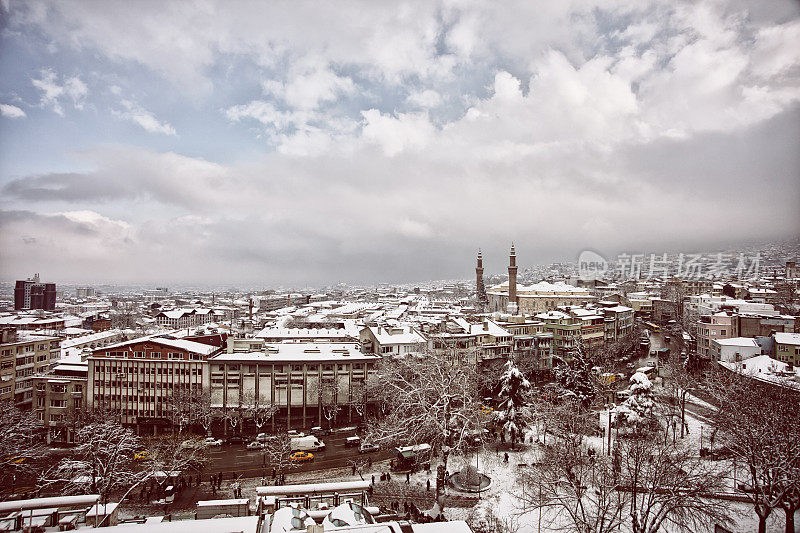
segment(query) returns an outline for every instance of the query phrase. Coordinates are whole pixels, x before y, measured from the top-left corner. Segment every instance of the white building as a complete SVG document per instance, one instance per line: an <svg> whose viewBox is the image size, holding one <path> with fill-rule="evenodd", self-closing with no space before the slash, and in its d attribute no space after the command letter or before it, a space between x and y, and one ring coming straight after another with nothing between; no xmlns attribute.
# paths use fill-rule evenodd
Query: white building
<svg viewBox="0 0 800 533"><path fill-rule="evenodd" d="M761 348L753 338L740 337L735 338L721 339L713 339L710 343L710 353L711 359L715 361L732 362L739 362L756 356L761 355Z"/></svg>
<svg viewBox="0 0 800 533"><path fill-rule="evenodd" d="M425 337L412 326L371 326L363 328L360 332L361 349L366 354L378 354L385 357L409 354L422 351L427 342Z"/></svg>

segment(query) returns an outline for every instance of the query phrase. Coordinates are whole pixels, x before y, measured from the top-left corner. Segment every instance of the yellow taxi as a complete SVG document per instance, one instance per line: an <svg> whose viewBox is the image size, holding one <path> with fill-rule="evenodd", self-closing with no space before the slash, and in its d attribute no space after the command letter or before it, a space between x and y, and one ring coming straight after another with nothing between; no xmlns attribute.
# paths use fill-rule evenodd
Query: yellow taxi
<svg viewBox="0 0 800 533"><path fill-rule="evenodd" d="M297 462L305 462L310 461L314 459L314 455L312 453L303 451L297 451L290 454L290 460Z"/></svg>
<svg viewBox="0 0 800 533"><path fill-rule="evenodd" d="M150 460L151 458L150 452L147 450L142 450L144 451L136 452L134 455L134 459L139 461L143 461Z"/></svg>

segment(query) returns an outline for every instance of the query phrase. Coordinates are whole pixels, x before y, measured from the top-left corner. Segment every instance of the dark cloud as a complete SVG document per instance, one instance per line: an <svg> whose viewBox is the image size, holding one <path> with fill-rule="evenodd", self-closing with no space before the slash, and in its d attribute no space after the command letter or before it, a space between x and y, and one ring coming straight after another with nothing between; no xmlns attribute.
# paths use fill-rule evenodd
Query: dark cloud
<svg viewBox="0 0 800 533"><path fill-rule="evenodd" d="M3 194L11 198L33 202L42 202L61 201L77 203L130 199L136 196L137 192L127 187L125 183L107 176L92 174L66 173L53 173L43 175L31 176L15 179L7 183L2 190Z"/></svg>

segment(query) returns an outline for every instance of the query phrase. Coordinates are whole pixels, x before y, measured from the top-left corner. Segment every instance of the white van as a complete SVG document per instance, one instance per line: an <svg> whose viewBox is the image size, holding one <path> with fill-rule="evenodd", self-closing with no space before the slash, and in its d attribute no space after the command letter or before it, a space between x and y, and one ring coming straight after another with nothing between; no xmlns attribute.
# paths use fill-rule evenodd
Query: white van
<svg viewBox="0 0 800 533"><path fill-rule="evenodd" d="M325 443L317 438L316 436L310 435L309 436L297 437L291 438L291 451L308 451L323 450L325 447Z"/></svg>

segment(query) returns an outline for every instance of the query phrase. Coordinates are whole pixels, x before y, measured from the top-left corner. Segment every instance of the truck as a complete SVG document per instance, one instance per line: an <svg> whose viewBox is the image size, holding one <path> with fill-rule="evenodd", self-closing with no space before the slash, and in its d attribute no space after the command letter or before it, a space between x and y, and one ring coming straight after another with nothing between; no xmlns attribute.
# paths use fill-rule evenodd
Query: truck
<svg viewBox="0 0 800 533"><path fill-rule="evenodd" d="M291 451L314 451L323 450L326 444L317 437L312 435L297 437L291 438Z"/></svg>

